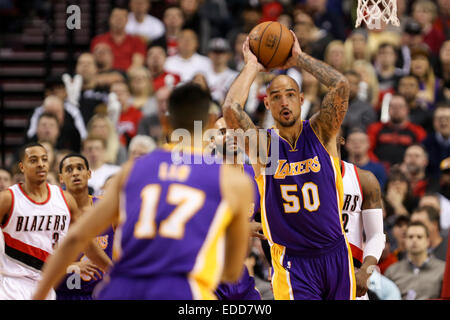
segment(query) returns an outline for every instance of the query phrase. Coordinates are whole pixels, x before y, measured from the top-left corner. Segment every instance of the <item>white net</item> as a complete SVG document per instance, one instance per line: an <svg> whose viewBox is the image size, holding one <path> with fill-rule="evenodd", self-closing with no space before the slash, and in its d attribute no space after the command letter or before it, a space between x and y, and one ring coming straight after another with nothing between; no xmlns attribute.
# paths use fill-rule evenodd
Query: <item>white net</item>
<svg viewBox="0 0 450 320"><path fill-rule="evenodd" d="M355 28L360 26L364 21L368 29L381 29L383 21L386 24L390 23L395 26L400 26L400 22L397 16L397 9L396 0L358 0L357 15L357 19L355 24Z"/></svg>

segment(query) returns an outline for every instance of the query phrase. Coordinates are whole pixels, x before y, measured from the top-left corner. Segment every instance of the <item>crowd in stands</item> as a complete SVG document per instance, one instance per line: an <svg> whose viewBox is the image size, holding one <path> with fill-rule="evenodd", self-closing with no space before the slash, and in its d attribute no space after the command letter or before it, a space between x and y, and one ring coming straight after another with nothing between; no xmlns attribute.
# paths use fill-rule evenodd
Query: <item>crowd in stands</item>
<svg viewBox="0 0 450 320"><path fill-rule="evenodd" d="M71 151L83 153L89 161L92 172L90 183L92 193L100 195L104 183L128 159L147 153L168 140L163 130L169 94L176 84L194 81L210 92L212 99L210 114L216 119L221 116L221 105L231 84L243 66L242 45L251 29L262 21L278 21L294 31L304 52L326 62L344 74L350 83L349 107L341 130L346 142L342 150L342 158L372 172L377 178L383 191L384 225L387 237L386 246L379 264L380 273L373 277L372 289L380 299L432 299L439 298L445 264L450 223L450 2L443 0L396 0L401 27L383 24L382 30L354 29L352 15L352 1L342 0L165 0L164 10L157 16L153 13L151 0L130 0L127 6L113 8L109 17L109 31L92 38L89 51L78 55L74 74L47 79L42 105L37 106L29 122L26 140L43 142L52 158L51 182L58 184L58 161ZM306 71L292 68L260 74L252 87L245 109L258 127L267 128L273 125L273 119L263 103L266 86L276 74L286 73L297 81L305 96L301 114L302 119L309 119L318 109L327 89ZM268 284L268 263L263 257L259 240L254 242L250 260L261 288ZM10 171L0 170L0 188L23 179L16 165ZM380 281L392 281L393 285L379 285ZM424 230L418 220L427 226Z"/></svg>

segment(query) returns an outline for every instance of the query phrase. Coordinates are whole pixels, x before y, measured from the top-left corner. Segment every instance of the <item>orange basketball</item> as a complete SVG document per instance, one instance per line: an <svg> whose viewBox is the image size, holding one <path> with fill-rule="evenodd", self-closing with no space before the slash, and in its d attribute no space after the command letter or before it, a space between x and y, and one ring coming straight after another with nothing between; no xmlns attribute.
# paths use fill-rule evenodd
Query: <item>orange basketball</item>
<svg viewBox="0 0 450 320"><path fill-rule="evenodd" d="M275 68L283 65L289 56L294 42L293 36L285 26L278 22L268 21L270 22L264 22L259 24L252 29L249 35L249 42L250 48L257 58L259 62L267 68Z"/></svg>

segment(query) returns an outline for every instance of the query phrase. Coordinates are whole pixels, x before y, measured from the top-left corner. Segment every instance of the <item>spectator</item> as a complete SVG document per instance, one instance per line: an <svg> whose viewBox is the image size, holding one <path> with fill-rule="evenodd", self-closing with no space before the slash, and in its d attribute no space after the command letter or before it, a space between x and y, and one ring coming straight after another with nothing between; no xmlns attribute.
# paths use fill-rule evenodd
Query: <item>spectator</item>
<svg viewBox="0 0 450 320"><path fill-rule="evenodd" d="M55 147L59 140L60 134L60 130L59 121L56 115L52 113L48 112L43 112L39 117L37 122L36 131L35 135L29 141L46 141L50 143Z"/></svg>
<svg viewBox="0 0 450 320"><path fill-rule="evenodd" d="M429 164L427 168L427 174L434 177L438 177L440 174L440 164L445 158L450 157L450 104L443 104L438 104L433 114L433 124L434 132L428 135L423 142L429 156Z"/></svg>
<svg viewBox="0 0 450 320"><path fill-rule="evenodd" d="M445 263L428 254L428 248L430 241L429 234L426 226L420 222L411 222L407 227L406 241L407 259L404 259L389 267L385 272L385 276L392 280L399 288L402 294L402 299L407 300L413 300L434 299L439 298L442 284Z"/></svg>
<svg viewBox="0 0 450 320"><path fill-rule="evenodd" d="M355 60L352 65L352 69L358 73L361 78L358 95L360 100L369 102L377 111L381 108L378 103L379 99L379 85L376 73L374 68L371 63L365 60Z"/></svg>
<svg viewBox="0 0 450 320"><path fill-rule="evenodd" d="M141 111L143 115L149 114L157 112L156 100L153 93L154 93L152 85L152 78L150 72L147 68L143 67L136 67L138 68L133 68L128 71L128 75L130 87L131 99L130 103L136 108Z"/></svg>
<svg viewBox="0 0 450 320"><path fill-rule="evenodd" d="M440 81L435 75L429 59L429 55L426 49L420 48L416 48L411 51L411 74L417 77L420 81L420 90L418 96L421 99L425 100L427 104L429 109L434 109L437 98L440 88Z"/></svg>
<svg viewBox="0 0 450 320"><path fill-rule="evenodd" d="M211 62L211 68L205 75L208 86L209 87L212 99L219 103L221 105L223 102L230 86L238 74L236 71L232 70L228 67L228 63L231 57L231 47L225 38L212 38L208 45L208 56Z"/></svg>
<svg viewBox="0 0 450 320"><path fill-rule="evenodd" d="M320 94L320 82L311 74L304 70L303 69L301 74L302 78L301 85L301 90L304 96L304 100L301 109L301 119L306 120L310 119L312 115L319 111L320 106L321 102L319 92Z"/></svg>
<svg viewBox="0 0 450 320"><path fill-rule="evenodd" d="M92 52L98 69L98 73L96 77L96 82L97 86L101 88L105 91L109 91L111 84L117 81L125 81L125 73L123 70L115 69L113 68L114 60L114 56L110 45L104 42L98 42L93 48Z"/></svg>
<svg viewBox="0 0 450 320"><path fill-rule="evenodd" d="M380 188L384 188L387 178L387 174L385 168L380 164L371 160L368 154L369 147L370 147L368 135L363 131L359 129L354 129L349 132L345 141L345 148L347 152L347 161L354 164L360 168L372 172L376 177L380 184Z"/></svg>
<svg viewBox="0 0 450 320"><path fill-rule="evenodd" d="M438 99L437 97L438 102L445 102L450 103L450 40L446 40L443 44L440 50L438 67L436 71L442 81L442 85L441 89L438 94Z"/></svg>
<svg viewBox="0 0 450 320"><path fill-rule="evenodd" d="M13 185L12 180L12 174L8 169L1 167L0 168L0 191L6 190L6 189L12 185Z"/></svg>
<svg viewBox="0 0 450 320"><path fill-rule="evenodd" d="M401 166L408 178L412 191L413 197L421 197L425 194L426 190L432 186L433 182L430 178L426 176L426 168L428 164L428 155L423 145L419 144L413 144L407 148L405 152L403 162Z"/></svg>
<svg viewBox="0 0 450 320"><path fill-rule="evenodd" d="M397 87L398 94L404 97L408 105L409 109L409 118L410 122L417 125L422 127L429 135L432 131L432 112L428 108L426 101L420 97L419 93L420 89L420 82L418 78L412 75L408 75L401 77L398 83L398 89Z"/></svg>
<svg viewBox="0 0 450 320"><path fill-rule="evenodd" d="M439 55L439 67L436 71L440 76L443 81L450 81L450 39L444 42L440 48Z"/></svg>
<svg viewBox="0 0 450 320"><path fill-rule="evenodd" d="M367 29L363 28L360 28L353 30L351 34L346 38L344 42L346 59L348 66L353 66L353 63L357 60L363 60L369 62L371 61L371 57L368 44L368 33Z"/></svg>
<svg viewBox="0 0 450 320"><path fill-rule="evenodd" d="M313 17L314 23L316 26L327 31L329 33L336 39L343 40L345 39L345 22L339 14L332 11L327 10L327 4L328 0L305 0L305 11Z"/></svg>
<svg viewBox="0 0 450 320"><path fill-rule="evenodd" d="M156 148L156 144L152 138L148 136L144 135L137 135L131 139L128 152L128 159L130 160L134 160L139 157L143 155L147 154L151 152Z"/></svg>
<svg viewBox="0 0 450 320"><path fill-rule="evenodd" d="M393 95L389 105L389 112L390 120L386 123L379 122L372 124L368 127L368 134L371 144L370 150L369 154L372 160L382 162L388 169L390 165L402 162L406 148L413 143L420 143L425 139L426 133L424 129L408 121L408 108L405 98L399 95Z"/></svg>
<svg viewBox="0 0 450 320"><path fill-rule="evenodd" d="M314 23L312 17L302 10L296 9L294 12L294 19L295 23L294 27L294 31L298 38L303 51L320 60L324 60L325 51L330 42L334 40L333 36L330 35L327 31L323 29L319 29Z"/></svg>
<svg viewBox="0 0 450 320"><path fill-rule="evenodd" d="M389 223L387 224L389 236L389 245L392 250L391 255L394 259L392 260L395 262L399 261L405 258L406 254L406 242L405 244L407 227L410 220L409 216L399 215L395 217L393 224Z"/></svg>
<svg viewBox="0 0 450 320"><path fill-rule="evenodd" d="M210 59L197 53L198 44L197 35L193 30L185 29L180 34L178 40L178 53L174 56L168 57L165 63L165 68L168 72L179 73L182 82L187 82L191 80L196 73L201 72L206 73L210 65Z"/></svg>
<svg viewBox="0 0 450 320"><path fill-rule="evenodd" d="M442 32L446 37L448 40L450 37L450 2L447 0L439 0L437 1L438 7L438 18L435 20L434 25L435 28L442 31Z"/></svg>
<svg viewBox="0 0 450 320"><path fill-rule="evenodd" d="M61 149L66 148L74 151L75 152L79 152L81 144L81 140L87 136L87 133L83 118L78 108L69 103L65 103L58 97L54 95L50 95L45 98L43 105L35 109L31 117L29 128L27 132L27 137L32 141L36 141L35 137L37 132L38 119L42 114L47 112L55 115L57 119L59 127L59 135L54 148Z"/></svg>
<svg viewBox="0 0 450 320"><path fill-rule="evenodd" d="M169 86L171 87L177 85L181 80L180 76L176 73L170 73L165 70L164 67L167 56L165 51L163 47L159 46L151 46L147 53L147 58L146 63L151 75L153 90L155 92L164 86Z"/></svg>
<svg viewBox="0 0 450 320"><path fill-rule="evenodd" d="M234 70L241 71L244 65L244 60L242 52L243 43L245 42L247 35L247 33L241 32L236 34L233 41L233 48L232 57L229 62L229 67Z"/></svg>
<svg viewBox="0 0 450 320"><path fill-rule="evenodd" d="M164 25L159 19L153 16L148 13L151 8L151 0L130 0L129 5L130 11L128 15L128 21L125 28L126 33L137 36L140 36L145 43L150 43L154 40L160 37L164 34L165 30Z"/></svg>
<svg viewBox="0 0 450 320"><path fill-rule="evenodd" d="M87 126L89 136L93 136L98 137L106 141L105 161L106 163L115 164L119 165L125 162L127 158L127 151L125 147L120 144L119 138L115 127L108 116L103 113L98 113L92 117Z"/></svg>
<svg viewBox="0 0 450 320"><path fill-rule="evenodd" d="M418 221L424 224L427 228L429 233L430 243L429 250L429 254L433 255L439 260L446 261L447 248L448 240L447 236L443 237L441 234L440 223L440 218L439 211L433 207L429 206L418 207L412 214L411 217L411 221Z"/></svg>
<svg viewBox="0 0 450 320"><path fill-rule="evenodd" d="M177 44L179 35L180 35L184 22L184 18L182 10L176 6L169 6L164 12L163 18L163 22L165 27L165 33L160 37L154 40L151 44L151 46L161 46L166 52L168 56L175 56L178 52L178 46Z"/></svg>
<svg viewBox="0 0 450 320"><path fill-rule="evenodd" d="M397 54L395 46L393 44L386 42L380 44L377 51L375 55L374 63L378 81L379 85L380 94L380 100L385 92L389 92L393 93L396 86L400 78L403 74L402 70L396 67Z"/></svg>
<svg viewBox="0 0 450 320"><path fill-rule="evenodd" d="M439 182L440 186L439 192L441 212L442 212L441 219L441 228L444 230L449 230L450 226L450 157L442 161L440 166L441 170L441 174Z"/></svg>
<svg viewBox="0 0 450 320"><path fill-rule="evenodd" d="M398 67L402 69L403 74L409 74L411 66L411 49L419 46L424 45L423 40L422 28L419 23L413 20L405 22L403 31L401 35L401 45L399 57L397 64Z"/></svg>
<svg viewBox="0 0 450 320"><path fill-rule="evenodd" d="M409 216L412 211L417 207L418 199L413 197L411 188L408 179L397 165L390 170L385 187L384 197L387 223L392 225L392 220L394 220L400 215Z"/></svg>
<svg viewBox="0 0 450 320"><path fill-rule="evenodd" d="M117 7L112 9L109 19L109 32L97 36L92 39L90 47L92 52L98 43L107 43L111 48L114 57L113 64L113 68L125 71L131 67L142 66L143 64L146 51L146 47L144 42L139 37L127 34L125 29L128 19L128 10L124 8L119 8Z"/></svg>
<svg viewBox="0 0 450 320"><path fill-rule="evenodd" d="M208 39L212 38L211 37L211 26L209 21L206 17L204 13L200 8L203 4L200 0L180 0L179 4L184 16L184 22L183 29L189 29L194 31L197 36L198 46L198 51L202 54L206 54L207 52Z"/></svg>
<svg viewBox="0 0 450 320"><path fill-rule="evenodd" d="M350 87L349 98L349 102L348 109L342 124L342 128L345 136L351 129L355 128L359 128L366 131L368 126L373 123L376 122L377 118L375 111L371 104L366 101L359 100L358 93L359 87L361 80L360 74L353 70L350 70L344 73L349 83Z"/></svg>
<svg viewBox="0 0 450 320"><path fill-rule="evenodd" d="M324 61L331 66L343 74L348 68L347 63L345 55L345 50L344 43L340 40L332 40L327 46L324 53Z"/></svg>
<svg viewBox="0 0 450 320"><path fill-rule="evenodd" d="M138 135L148 135L159 145L167 142L163 130L163 124L166 123L166 117L165 115L168 109L168 99L173 88L164 86L159 89L155 94L157 100L158 112L159 113L146 116L142 118L139 124L138 131Z"/></svg>
<svg viewBox="0 0 450 320"><path fill-rule="evenodd" d="M215 100L211 99L210 103L210 107L208 111L209 115L209 123L215 123L219 117L221 113L221 108L220 106ZM192 82L198 85L204 90L211 96L211 92L207 82L206 76L201 73L197 73L192 80Z"/></svg>
<svg viewBox="0 0 450 320"><path fill-rule="evenodd" d="M116 94L121 107L120 111L120 115L118 121L116 125L120 141L123 146L128 146L129 142L137 133L138 125L142 117L142 112L133 105L131 103L131 98L129 86L126 82L117 82L111 85L111 92Z"/></svg>
<svg viewBox="0 0 450 320"><path fill-rule="evenodd" d="M445 34L439 29L435 27L434 22L438 16L437 9L437 5L433 2L429 0L418 0L413 3L412 10L412 17L420 24L422 29L422 33L424 37L424 41L428 46L433 54L437 56L439 54L439 50L442 44L445 40Z"/></svg>
<svg viewBox="0 0 450 320"><path fill-rule="evenodd" d="M424 206L428 206L432 207L438 211L440 213L441 213L440 202L439 198L439 194L434 192L428 192L423 196L421 197L419 202L418 205L419 208Z"/></svg>
<svg viewBox="0 0 450 320"><path fill-rule="evenodd" d="M94 55L90 53L82 53L78 58L75 71L77 75L81 75L83 82L78 101L76 104L78 105L85 124L87 124L90 119L95 113L97 105L107 102L108 91L103 87L98 87L97 81L98 69L95 60Z"/></svg>
<svg viewBox="0 0 450 320"><path fill-rule="evenodd" d="M104 184L108 177L112 175L117 173L120 169L120 167L116 165L105 163L106 153L106 141L101 138L91 136L86 139L83 142L82 154L87 158L91 172L91 177L88 182L88 186L92 188L93 192L93 195L99 195Z"/></svg>

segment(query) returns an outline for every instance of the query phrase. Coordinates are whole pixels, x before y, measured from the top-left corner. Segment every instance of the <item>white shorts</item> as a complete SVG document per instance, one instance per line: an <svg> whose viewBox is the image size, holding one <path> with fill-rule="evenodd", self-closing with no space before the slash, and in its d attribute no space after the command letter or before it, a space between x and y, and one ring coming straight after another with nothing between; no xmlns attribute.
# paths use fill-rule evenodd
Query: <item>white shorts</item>
<svg viewBox="0 0 450 320"><path fill-rule="evenodd" d="M27 278L23 278L13 277L7 276L0 274L0 300L31 300L33 295L37 288L38 281ZM53 288L47 297L47 300L55 300L56 296L55 292Z"/></svg>

